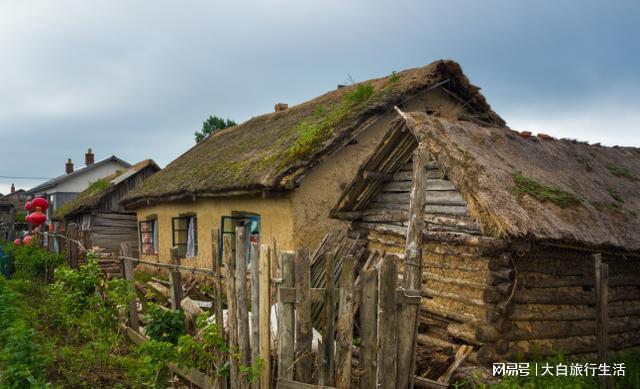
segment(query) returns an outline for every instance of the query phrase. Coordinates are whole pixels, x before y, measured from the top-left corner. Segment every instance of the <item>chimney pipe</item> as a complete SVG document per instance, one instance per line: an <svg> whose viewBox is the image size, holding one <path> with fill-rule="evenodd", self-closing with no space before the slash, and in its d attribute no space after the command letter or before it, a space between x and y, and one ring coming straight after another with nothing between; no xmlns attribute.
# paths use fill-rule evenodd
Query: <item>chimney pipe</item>
<svg viewBox="0 0 640 389"><path fill-rule="evenodd" d="M70 157L65 165L65 170L66 174L69 174L73 172L74 170L74 166L72 160L71 161Z"/></svg>
<svg viewBox="0 0 640 389"><path fill-rule="evenodd" d="M11 193L14 193L15 191L15 186L12 182L11 187Z"/></svg>
<svg viewBox="0 0 640 389"><path fill-rule="evenodd" d="M94 155L91 148L90 147L85 155L85 165L88 166L93 164L94 162Z"/></svg>

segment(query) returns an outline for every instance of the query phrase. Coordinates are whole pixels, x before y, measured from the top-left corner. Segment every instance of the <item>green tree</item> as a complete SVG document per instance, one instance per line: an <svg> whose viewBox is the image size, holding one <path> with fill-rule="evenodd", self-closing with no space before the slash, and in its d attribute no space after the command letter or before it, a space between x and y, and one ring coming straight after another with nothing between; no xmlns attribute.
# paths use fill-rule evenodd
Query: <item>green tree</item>
<svg viewBox="0 0 640 389"><path fill-rule="evenodd" d="M219 130L237 125L235 121L228 119L224 119L215 115L213 116L210 115L203 123L202 130L194 132L196 143L198 143L207 137L206 136L214 132Z"/></svg>

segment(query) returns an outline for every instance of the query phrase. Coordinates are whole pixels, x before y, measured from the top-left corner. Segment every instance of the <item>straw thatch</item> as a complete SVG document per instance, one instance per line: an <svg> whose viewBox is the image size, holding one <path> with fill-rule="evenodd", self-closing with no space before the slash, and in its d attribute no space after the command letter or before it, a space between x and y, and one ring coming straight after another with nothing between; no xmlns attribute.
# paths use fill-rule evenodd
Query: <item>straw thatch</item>
<svg viewBox="0 0 640 389"><path fill-rule="evenodd" d="M91 183L91 185L72 200L66 203L54 212L53 220L63 220L68 217L88 211L100 204L103 199L124 186L128 185L131 180L136 178L136 176L147 168L154 172L161 170L156 163L150 159L138 162L126 170L120 170L108 176Z"/></svg>
<svg viewBox="0 0 640 389"><path fill-rule="evenodd" d="M640 149L629 147L608 147L569 140L558 140L542 135L538 137L504 128L482 126L464 121L451 121L419 113L410 113L406 123L420 142L425 142L439 164L463 195L474 218L481 223L485 234L509 238L531 238L548 241L576 243L593 247L607 246L632 251L640 251ZM339 206L337 211L351 211L348 206ZM350 193L350 198L356 198L359 193Z"/></svg>
<svg viewBox="0 0 640 389"><path fill-rule="evenodd" d="M290 190L306 172L353 139L371 121L420 92L432 87L446 88L446 92L465 102L466 110L477 120L499 125L504 123L501 118L492 111L477 87L471 85L458 64L452 61L441 60L422 68L403 71L389 76L338 89L306 102L282 111L256 117L237 126L217 132L205 139L168 165L163 171L150 178L143 186L128 194L123 202L128 206L201 197L247 193L269 190Z"/></svg>

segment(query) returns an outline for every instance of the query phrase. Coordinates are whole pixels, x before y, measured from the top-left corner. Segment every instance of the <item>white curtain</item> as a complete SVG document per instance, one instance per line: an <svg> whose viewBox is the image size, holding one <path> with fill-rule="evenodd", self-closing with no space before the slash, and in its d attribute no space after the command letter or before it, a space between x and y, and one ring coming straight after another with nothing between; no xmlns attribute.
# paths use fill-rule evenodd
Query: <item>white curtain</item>
<svg viewBox="0 0 640 389"><path fill-rule="evenodd" d="M188 230L187 245L186 257L189 258L195 257L195 232L194 219L192 216L189 220Z"/></svg>

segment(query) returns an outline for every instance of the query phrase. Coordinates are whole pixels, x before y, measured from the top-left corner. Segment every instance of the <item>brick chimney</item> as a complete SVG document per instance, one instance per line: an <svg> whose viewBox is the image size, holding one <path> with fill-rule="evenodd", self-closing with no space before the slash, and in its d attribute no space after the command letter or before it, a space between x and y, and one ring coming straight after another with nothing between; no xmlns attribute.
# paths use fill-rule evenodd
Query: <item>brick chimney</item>
<svg viewBox="0 0 640 389"><path fill-rule="evenodd" d="M72 160L71 161L70 157L65 165L65 170L66 174L69 174L73 172L74 170L74 166Z"/></svg>
<svg viewBox="0 0 640 389"><path fill-rule="evenodd" d="M12 182L11 187L11 193L14 193L15 191L15 186Z"/></svg>
<svg viewBox="0 0 640 389"><path fill-rule="evenodd" d="M94 155L91 148L90 147L85 155L85 165L88 166L93 164L94 162Z"/></svg>

